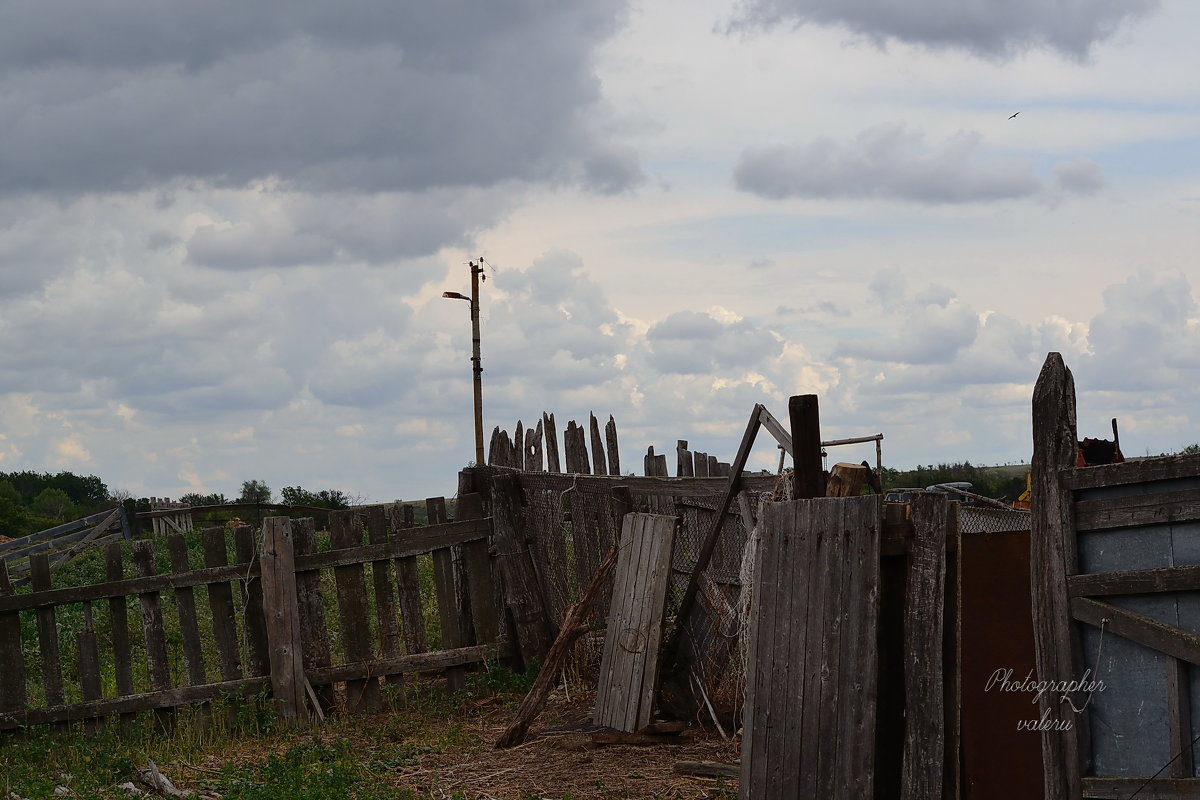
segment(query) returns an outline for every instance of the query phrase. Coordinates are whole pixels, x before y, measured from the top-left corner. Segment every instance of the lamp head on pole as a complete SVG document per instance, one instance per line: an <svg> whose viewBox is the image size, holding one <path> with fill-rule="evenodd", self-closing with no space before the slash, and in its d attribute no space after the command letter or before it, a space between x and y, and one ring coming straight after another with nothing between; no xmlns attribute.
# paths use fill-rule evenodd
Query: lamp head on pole
<svg viewBox="0 0 1200 800"><path fill-rule="evenodd" d="M472 299L458 292L446 291L442 293L442 298L457 299L465 300L469 302Z"/></svg>

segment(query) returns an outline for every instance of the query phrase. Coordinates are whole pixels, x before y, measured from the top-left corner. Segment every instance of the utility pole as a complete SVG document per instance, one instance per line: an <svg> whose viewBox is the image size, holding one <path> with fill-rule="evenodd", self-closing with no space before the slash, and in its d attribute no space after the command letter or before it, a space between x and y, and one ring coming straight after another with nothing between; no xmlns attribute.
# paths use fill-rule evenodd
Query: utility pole
<svg viewBox="0 0 1200 800"><path fill-rule="evenodd" d="M479 283L486 280L482 256L478 264L469 261L471 277L471 292L469 298L458 292L443 291L444 298L465 300L469 302L472 326L472 353L475 444L475 464L481 466L485 463L483 436L481 343L480 324Z"/></svg>
<svg viewBox="0 0 1200 800"><path fill-rule="evenodd" d="M483 435L482 400L482 376L479 289L480 277L483 270L483 262L481 257L479 263L470 262L471 278L471 295L470 302L472 326L473 399L474 403L474 420L476 453L475 460L476 466L483 466L485 462Z"/></svg>

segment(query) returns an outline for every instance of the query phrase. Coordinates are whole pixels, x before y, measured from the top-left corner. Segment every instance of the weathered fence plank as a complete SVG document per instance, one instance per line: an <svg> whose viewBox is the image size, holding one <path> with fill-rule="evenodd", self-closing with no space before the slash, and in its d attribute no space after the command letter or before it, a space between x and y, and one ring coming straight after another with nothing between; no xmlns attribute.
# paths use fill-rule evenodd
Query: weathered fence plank
<svg viewBox="0 0 1200 800"><path fill-rule="evenodd" d="M945 726L942 651L929 645L943 640L943 603L945 590L946 546L949 498L942 493L921 493L910 502L910 512L914 535L909 551L908 579L905 602L905 730L903 772L901 796L904 800L941 800L943 792L943 774L945 750Z"/></svg>
<svg viewBox="0 0 1200 800"><path fill-rule="evenodd" d="M391 573L391 560L383 559L371 562L372 583L375 596L375 607L378 624L379 652L383 658L392 658L400 656L402 651L397 608ZM376 506L368 510L367 517L368 541L372 544L386 544L388 540L387 521L382 507ZM394 692L402 692L403 675L388 675L384 682Z"/></svg>
<svg viewBox="0 0 1200 800"><path fill-rule="evenodd" d="M598 421L593 413L589 412L590 422L589 420L590 438L592 450L593 468L592 473L598 475L608 475L608 469L605 456L605 446L600 434Z"/></svg>
<svg viewBox="0 0 1200 800"><path fill-rule="evenodd" d="M180 632L188 684L199 685L206 683L206 679L202 645L193 587L182 587L175 590L175 599L180 625ZM172 534L167 537L167 541L172 571L183 574L189 572L189 568L186 544L181 534Z"/></svg>
<svg viewBox="0 0 1200 800"><path fill-rule="evenodd" d="M232 583L222 582L208 585L208 599L220 673L223 681L233 681L242 678L240 649L238 639ZM202 530L201 536L206 568L222 568L228 565L227 546L224 529L216 527Z"/></svg>
<svg viewBox="0 0 1200 800"><path fill-rule="evenodd" d="M520 520L520 493L515 476L511 474L498 474L492 480L492 511L494 530L493 540L504 586L505 602L515 626L520 660L527 666L543 658L550 647L550 635L535 573L531 564Z"/></svg>
<svg viewBox="0 0 1200 800"><path fill-rule="evenodd" d="M759 524L762 536L751 620L751 653L747 671L747 702L740 793L744 800L784 798L872 798L877 674L878 581L881 509L878 496L859 498L803 500L765 505Z"/></svg>
<svg viewBox="0 0 1200 800"><path fill-rule="evenodd" d="M547 471L551 473L562 473L560 461L557 430L555 424L554 414L543 412L544 434L545 438L546 464Z"/></svg>
<svg viewBox="0 0 1200 800"><path fill-rule="evenodd" d="M159 592L145 592L138 595L146 652L150 686L153 691L165 691L172 689L166 641L166 634ZM154 543L153 539L135 541L132 546L135 568L139 576L148 577L156 574ZM173 727L173 713L168 709L156 709L156 718L165 731Z"/></svg>
<svg viewBox="0 0 1200 800"><path fill-rule="evenodd" d="M615 420L611 414L605 427L605 433L609 474L616 476L621 475L617 431Z"/></svg>
<svg viewBox="0 0 1200 800"><path fill-rule="evenodd" d="M277 516L264 518L263 531L263 550L260 560L263 594L266 613L272 695L276 712L285 724L307 717L305 702L305 673L290 518Z"/></svg>
<svg viewBox="0 0 1200 800"><path fill-rule="evenodd" d="M365 579L361 562L335 567L334 572L342 642L345 662L369 662L373 657L371 643ZM362 536L353 511L337 511L330 514L330 542L333 549L359 548L362 544ZM377 678L349 680L346 686L347 709L351 711L375 711L382 706Z"/></svg>
<svg viewBox="0 0 1200 800"><path fill-rule="evenodd" d="M36 613L39 645L42 656L42 673L46 702L50 705L60 705L64 703L64 691L60 660L60 649L55 608L39 608ZM30 556L31 583L34 592L51 589L51 580L48 556L42 553Z"/></svg>
<svg viewBox="0 0 1200 800"><path fill-rule="evenodd" d="M92 606L90 602L83 605L84 628L76 633L77 668L79 673L82 699L87 702L102 699L102 685L97 638L95 632ZM89 733L96 733L104 725L102 720L90 719L85 725L85 730Z"/></svg>
<svg viewBox="0 0 1200 800"><path fill-rule="evenodd" d="M134 691L132 672L132 656L126 597L117 595L108 600L111 630L110 635L113 648L115 681L118 695L132 695ZM122 543L115 542L106 546L105 551L106 577L109 582L123 580ZM133 722L133 714L127 713L122 716L120 725L123 730L131 729Z"/></svg>
<svg viewBox="0 0 1200 800"><path fill-rule="evenodd" d="M417 557L412 555L395 558L399 604L407 654L425 653L428 648L420 590ZM413 530L414 508L410 505L404 505L403 510L405 527L393 532L391 539L393 544L404 545L410 540Z"/></svg>
<svg viewBox="0 0 1200 800"><path fill-rule="evenodd" d="M269 675L269 655L267 651L267 642L265 618L263 610L261 581L257 574L259 565L258 552L258 543L254 530L249 526L239 526L234 529L235 549L239 564L246 568L246 576L242 583L245 634L247 650L245 663L248 675Z"/></svg>
<svg viewBox="0 0 1200 800"><path fill-rule="evenodd" d="M299 571L296 576L298 609L300 614L301 636L304 668L308 672L327 670L332 664L322 588L322 576L319 570ZM315 522L310 518L301 518L292 521L293 552L296 557L316 553ZM322 713L332 710L334 703L334 694L332 685L321 683L313 687Z"/></svg>
<svg viewBox="0 0 1200 800"><path fill-rule="evenodd" d="M499 638L500 628L495 600L490 557L487 539L478 539L463 545L463 558L469 597L471 625L474 635L474 644L491 644ZM481 495L475 493L459 494L457 512L458 521L482 518L484 514Z"/></svg>
<svg viewBox="0 0 1200 800"><path fill-rule="evenodd" d="M632 733L649 723L652 712L666 596L676 524L674 517L626 513L622 527L620 547L613 588L593 721L597 724Z"/></svg>
<svg viewBox="0 0 1200 800"><path fill-rule="evenodd" d="M1072 629L1066 583L1068 576L1078 573L1071 494L1059 485L1059 471L1075 466L1077 455L1074 378L1058 353L1049 353L1033 392L1033 454L1031 466L1031 578L1036 660L1039 681L1070 681L1074 676L1077 635ZM1045 796L1073 800L1082 797L1080 732L1069 706L1047 692L1042 694L1039 704L1040 717L1049 722L1042 734Z"/></svg>
<svg viewBox="0 0 1200 800"><path fill-rule="evenodd" d="M19 611L0 612L0 713L23 710L27 702L25 665L23 655L21 629ZM13 589L6 564L0 559L0 597L12 596Z"/></svg>
<svg viewBox="0 0 1200 800"><path fill-rule="evenodd" d="M465 604L461 592L462 582L458 579L453 551L448 547L435 550L432 554L435 587L442 643L440 649L455 649L465 645L467 639L464 634L462 609ZM443 524L447 521L445 501L443 497L426 499L427 516L430 524ZM465 672L460 668L456 667L446 671L448 689L457 690L465 688Z"/></svg>

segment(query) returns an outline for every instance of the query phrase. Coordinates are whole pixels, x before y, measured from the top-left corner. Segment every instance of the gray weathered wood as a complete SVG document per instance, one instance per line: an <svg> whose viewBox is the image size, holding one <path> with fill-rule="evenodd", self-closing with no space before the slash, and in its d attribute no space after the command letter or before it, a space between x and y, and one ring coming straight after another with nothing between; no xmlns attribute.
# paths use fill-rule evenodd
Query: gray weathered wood
<svg viewBox="0 0 1200 800"><path fill-rule="evenodd" d="M596 724L632 733L648 724L652 713L667 587L670 579L670 567L676 522L675 518L644 514L625 514L622 526L620 554L617 563L596 700L596 712L593 719Z"/></svg>
<svg viewBox="0 0 1200 800"><path fill-rule="evenodd" d="M368 661L337 665L310 673L310 681L315 685L324 685L339 682L360 681L386 675L451 669L482 662L493 658L509 656L508 650L493 644L471 646L450 650L405 655L390 659L373 659Z"/></svg>
<svg viewBox="0 0 1200 800"><path fill-rule="evenodd" d="M0 612L0 713L21 711L25 708L27 701L25 667L22 646L22 638L19 612ZM6 564L0 559L0 598L12 595L13 589Z"/></svg>
<svg viewBox="0 0 1200 800"><path fill-rule="evenodd" d="M604 443L601 437L598 421L593 413L589 411L589 425L593 467L592 473L596 475L608 475L608 470L605 455L605 450Z"/></svg>
<svg viewBox="0 0 1200 800"><path fill-rule="evenodd" d="M1184 779L1163 777L1151 780L1141 777L1084 777L1082 781L1083 796L1089 798L1099 798L1105 800L1130 800L1136 796L1136 800L1192 800L1200 795L1200 778L1194 777Z"/></svg>
<svg viewBox="0 0 1200 800"><path fill-rule="evenodd" d="M522 421L518 420L514 429L513 442L513 460L510 465L519 470L525 470L525 440L524 429Z"/></svg>
<svg viewBox="0 0 1200 800"><path fill-rule="evenodd" d="M373 657L365 580L361 563L335 567L334 574L344 657L347 663L371 661ZM331 549L346 549L362 547L362 535L353 511L334 511L329 516ZM348 681L346 687L347 709L351 711L374 711L382 708L381 697L377 678Z"/></svg>
<svg viewBox="0 0 1200 800"><path fill-rule="evenodd" d="M542 464L540 440L542 433L542 424L539 419L536 427L530 427L526 429L523 447L525 461L524 470L534 472L542 472Z"/></svg>
<svg viewBox="0 0 1200 800"><path fill-rule="evenodd" d="M1190 565L1142 570L1121 571L1069 576L1067 580L1070 597L1137 594L1184 591L1193 591L1200 587L1200 566Z"/></svg>
<svg viewBox="0 0 1200 800"><path fill-rule="evenodd" d="M113 714L131 715L139 711L162 710L233 695L251 696L260 692L269 685L269 678L261 677L238 681L226 682L133 694L80 703L31 709L21 713L5 714L0 712L0 730L4 730L42 724L74 721Z"/></svg>
<svg viewBox="0 0 1200 800"><path fill-rule="evenodd" d="M397 578L398 601L400 610L404 638L407 654L425 653L428 648L420 586L417 559L414 554L396 558L395 563ZM408 542L415 531L413 524L414 511L412 505L405 505L403 509L404 517L404 527L392 533L391 545L402 547Z"/></svg>
<svg viewBox="0 0 1200 800"><path fill-rule="evenodd" d="M266 517L263 522L263 546L260 560L264 609L267 626L272 697L276 712L285 725L308 716L305 701L305 672L294 560L291 521L288 517Z"/></svg>
<svg viewBox="0 0 1200 800"><path fill-rule="evenodd" d="M64 701L63 680L60 661L60 650L55 609L51 607L37 609L36 613L39 647L42 658L42 675L46 701L46 705L61 705ZM48 557L45 553L31 556L30 561L32 589L35 593L51 589L51 581Z"/></svg>
<svg viewBox="0 0 1200 800"><path fill-rule="evenodd" d="M1200 520L1200 489L1185 490L1078 501L1075 506L1076 529L1080 531L1103 530L1126 527L1194 522Z"/></svg>
<svg viewBox="0 0 1200 800"><path fill-rule="evenodd" d="M694 465L692 456L688 448L688 440L677 440L676 454L677 456L677 469L676 476L680 478L694 476Z"/></svg>
<svg viewBox="0 0 1200 800"><path fill-rule="evenodd" d="M708 455L704 453L696 451L693 454L693 473L696 477L701 478L710 477Z"/></svg>
<svg viewBox="0 0 1200 800"><path fill-rule="evenodd" d="M102 699L102 687L98 643L94 628L93 611L90 603L86 603L83 608L84 614L84 628L76 632L76 641L77 667L79 674L82 699L86 702ZM89 720L84 729L90 734L97 732L102 726L102 720Z"/></svg>
<svg viewBox="0 0 1200 800"><path fill-rule="evenodd" d="M233 589L231 583L212 583L208 587L208 598L220 672L223 681L234 681L241 678L241 659L237 631ZM201 531L201 536L206 568L223 568L227 566L228 556L225 532L223 528L208 528Z"/></svg>
<svg viewBox="0 0 1200 800"><path fill-rule="evenodd" d="M113 650L113 661L117 696L126 696L134 694L134 686L132 674L132 658L127 600L126 596L115 596L108 599L110 624L110 634ZM113 543L105 547L106 578L109 582L120 581L123 577L123 547L121 543ZM132 714L126 714L121 721L122 730L129 730L133 724Z"/></svg>
<svg viewBox="0 0 1200 800"><path fill-rule="evenodd" d="M398 608L393 587L391 560L383 559L371 562L372 585L374 592L380 655L385 658L399 657L402 653L402 641L399 624ZM387 544L388 540L387 521L383 507L373 507L367 511L367 530L369 542L374 545ZM384 682L395 692L401 692L403 684L403 675L388 675Z"/></svg>
<svg viewBox="0 0 1200 800"><path fill-rule="evenodd" d="M172 688L166 640L166 634L159 592L145 592L138 595L146 651L150 688L154 691L165 691ZM156 571L154 548L154 540L138 540L133 543L133 558L136 571L142 577L153 576ZM173 726L173 716L168 710L160 709L156 713L159 724L168 731Z"/></svg>
<svg viewBox="0 0 1200 800"><path fill-rule="evenodd" d="M187 678L187 682L192 685L200 685L206 683L203 651L194 595L193 587L182 587L175 590L175 600L180 623L180 631ZM167 542L172 570L176 573L186 573L190 571L186 544L181 534L172 534L167 537Z"/></svg>
<svg viewBox="0 0 1200 800"><path fill-rule="evenodd" d="M555 424L554 415L543 412L544 435L545 439L546 465L547 471L551 473L562 473L560 462L557 431Z"/></svg>
<svg viewBox="0 0 1200 800"><path fill-rule="evenodd" d="M566 485L573 486L581 492L598 493L607 493L616 485L625 485L635 494L672 497L703 497L720 496L728 483L727 478L715 477L704 478L688 477L679 478L666 476L666 455L655 455L656 470L661 476L572 476ZM562 477L548 474L527 474L522 476L522 486L527 489L563 490ZM741 480L745 488L761 492L772 492L777 478L772 475L743 475ZM484 477L500 474L498 470L489 470Z"/></svg>
<svg viewBox="0 0 1200 800"><path fill-rule="evenodd" d="M755 585L750 636L740 795L745 800L784 798L868 798L874 796L875 697L877 682L878 581L881 509L878 496L857 498L804 500L765 505L758 525L762 535L760 555L755 560Z"/></svg>
<svg viewBox="0 0 1200 800"><path fill-rule="evenodd" d="M615 420L611 414L605 427L605 435L609 475L616 476L621 476L617 430Z"/></svg>
<svg viewBox="0 0 1200 800"><path fill-rule="evenodd" d="M487 540L479 539L463 545L463 555L471 614L471 628L474 633L474 644L491 644L499 638L500 632L490 558ZM474 492L459 495L457 516L459 520L475 519L483 516L482 496Z"/></svg>
<svg viewBox="0 0 1200 800"><path fill-rule="evenodd" d="M1200 453L1178 456L1170 456L1069 470L1062 473L1058 478L1061 488L1074 490L1132 484L1194 476L1200 473Z"/></svg>
<svg viewBox="0 0 1200 800"><path fill-rule="evenodd" d="M328 669L332 663L322 587L322 575L319 570L303 571L298 570L296 576L297 599L301 630L301 644L305 672ZM316 552L315 522L311 517L292 520L293 559ZM313 687L322 713L333 710L334 695L329 685Z"/></svg>
<svg viewBox="0 0 1200 800"><path fill-rule="evenodd" d="M1058 353L1049 353L1033 393L1033 455L1031 467L1031 587L1038 679L1045 681L1070 681L1074 676L1075 655L1066 580L1078 571L1071 497L1060 485L1059 472L1074 467L1077 456L1074 379ZM1044 693L1039 706L1039 716L1052 724L1042 734L1044 782L1046 797L1078 800L1082 792L1082 769L1079 733L1069 706Z"/></svg>
<svg viewBox="0 0 1200 800"><path fill-rule="evenodd" d="M235 550L239 564L245 571L242 587L243 619L246 649L244 664L249 675L269 675L269 658L265 618L263 610L261 582L259 575L258 540L252 527L244 525L234 528Z"/></svg>
<svg viewBox="0 0 1200 800"><path fill-rule="evenodd" d="M1108 632L1119 635L1151 649L1200 666L1200 635L1164 623L1145 615L1110 604L1080 597L1070 599L1070 611L1072 618L1099 627L1103 624Z"/></svg>
<svg viewBox="0 0 1200 800"><path fill-rule="evenodd" d="M797 499L819 497L826 495L822 467L822 450L819 420L819 406L817 394L791 396L789 400L789 414L795 466L793 475L794 483L793 496Z"/></svg>
<svg viewBox="0 0 1200 800"><path fill-rule="evenodd" d="M549 626L535 573L530 560L521 519L519 490L514 476L501 474L492 478L492 508L494 528L493 541L500 570L506 606L515 626L520 659L527 666L544 658L550 646Z"/></svg>
<svg viewBox="0 0 1200 800"><path fill-rule="evenodd" d="M456 574L454 555L449 547L433 551L434 581L441 635L441 649L455 649L465 646L467 638L464 628L465 617L462 610L466 600L460 594L461 583ZM427 517L431 524L446 523L445 499L440 497L426 499ZM460 668L451 668L446 674L448 689L455 690L465 688L465 672Z"/></svg>
<svg viewBox="0 0 1200 800"><path fill-rule="evenodd" d="M914 534L909 554L905 607L904 639L905 731L901 797L905 800L941 800L943 793L943 773L945 744L942 648L943 634L943 603L945 591L945 541L947 530L949 498L942 493L924 493L915 497L909 505Z"/></svg>

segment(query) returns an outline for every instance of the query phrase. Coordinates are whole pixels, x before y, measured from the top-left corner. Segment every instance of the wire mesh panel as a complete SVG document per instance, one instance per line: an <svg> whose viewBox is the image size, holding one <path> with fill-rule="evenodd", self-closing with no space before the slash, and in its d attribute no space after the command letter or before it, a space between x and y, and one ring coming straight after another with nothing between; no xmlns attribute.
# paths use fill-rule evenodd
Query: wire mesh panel
<svg viewBox="0 0 1200 800"><path fill-rule="evenodd" d="M1015 509L1006 509L968 505L961 505L958 510L959 528L960 533L997 533L1013 531L1028 531L1030 527L1030 511Z"/></svg>

